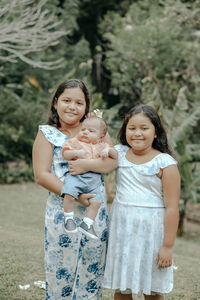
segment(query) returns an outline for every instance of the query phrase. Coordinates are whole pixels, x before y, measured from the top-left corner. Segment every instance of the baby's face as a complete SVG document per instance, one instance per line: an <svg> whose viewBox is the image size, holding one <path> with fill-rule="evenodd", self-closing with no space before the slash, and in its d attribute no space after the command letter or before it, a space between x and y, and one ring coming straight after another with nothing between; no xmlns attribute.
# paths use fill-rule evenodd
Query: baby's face
<svg viewBox="0 0 200 300"><path fill-rule="evenodd" d="M100 141L104 135L103 136L102 130L100 126L99 122L95 122L94 120L85 119L82 124L81 130L80 131L78 135L78 139L83 142L89 143L93 143L94 144L100 142Z"/></svg>

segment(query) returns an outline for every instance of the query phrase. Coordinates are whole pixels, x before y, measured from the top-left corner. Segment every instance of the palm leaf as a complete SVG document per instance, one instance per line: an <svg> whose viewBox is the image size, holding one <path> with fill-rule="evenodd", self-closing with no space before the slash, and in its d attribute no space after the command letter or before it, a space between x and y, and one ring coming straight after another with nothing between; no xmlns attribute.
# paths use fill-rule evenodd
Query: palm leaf
<svg viewBox="0 0 200 300"><path fill-rule="evenodd" d="M198 144L187 144L185 148L185 152L193 157L196 161L200 161L200 145Z"/></svg>
<svg viewBox="0 0 200 300"><path fill-rule="evenodd" d="M200 118L200 105L196 107L195 108L192 113L188 114L187 118L182 122L181 123L173 132L173 134L172 138L174 141L176 143L182 139L183 139L185 135L191 127L194 127L197 123L197 122Z"/></svg>

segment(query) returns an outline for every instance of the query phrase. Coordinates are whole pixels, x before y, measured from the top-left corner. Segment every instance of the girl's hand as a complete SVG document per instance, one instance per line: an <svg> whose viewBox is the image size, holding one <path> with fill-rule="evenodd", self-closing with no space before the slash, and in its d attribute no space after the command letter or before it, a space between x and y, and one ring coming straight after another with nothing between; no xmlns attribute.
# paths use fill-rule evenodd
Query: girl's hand
<svg viewBox="0 0 200 300"><path fill-rule="evenodd" d="M88 160L86 159L79 159L72 161L68 161L68 164L71 175L76 175L85 173L89 171L87 168L87 164Z"/></svg>
<svg viewBox="0 0 200 300"><path fill-rule="evenodd" d="M171 266L172 264L172 248L162 247L161 247L158 253L158 255L156 259L156 264L158 264L158 268L166 268Z"/></svg>
<svg viewBox="0 0 200 300"><path fill-rule="evenodd" d="M88 207L90 203L89 202L90 198L92 198L96 196L96 194L80 194L78 198L78 202L82 204L83 205Z"/></svg>

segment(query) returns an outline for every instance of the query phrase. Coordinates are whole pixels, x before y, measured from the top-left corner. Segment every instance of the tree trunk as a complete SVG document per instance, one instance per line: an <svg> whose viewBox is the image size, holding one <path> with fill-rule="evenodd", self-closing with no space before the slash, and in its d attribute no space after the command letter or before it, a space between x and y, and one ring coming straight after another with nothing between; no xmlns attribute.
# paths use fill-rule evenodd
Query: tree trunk
<svg viewBox="0 0 200 300"><path fill-rule="evenodd" d="M179 214L179 223L178 228L177 235L181 237L182 235L183 237L184 231L184 223L185 215L186 211L185 213L185 208L181 210Z"/></svg>

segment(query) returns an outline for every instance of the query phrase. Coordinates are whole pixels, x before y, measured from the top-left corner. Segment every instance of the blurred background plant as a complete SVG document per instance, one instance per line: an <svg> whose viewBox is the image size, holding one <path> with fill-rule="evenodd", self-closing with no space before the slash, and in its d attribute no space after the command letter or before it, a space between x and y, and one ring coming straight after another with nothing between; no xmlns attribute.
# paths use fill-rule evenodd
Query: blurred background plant
<svg viewBox="0 0 200 300"><path fill-rule="evenodd" d="M200 203L200 191L199 187L200 169L200 150L199 143L200 133L198 129L200 124L200 24L199 20L200 2L196 0L157 0L153 1L143 0L37 0L17 0L9 1L1 0L0 5L0 24L1 28L0 47L0 141L0 183L12 183L33 180L31 161L32 143L37 132L38 124L45 123L50 101L59 83L66 79L73 78L79 78L86 82L92 96L92 109L102 109L114 144L117 143L117 133L120 127L125 112L132 106L139 103L147 103L153 105L159 113L168 131L169 140L178 161L182 179L180 235L183 231L181 223L185 216L186 208L188 202ZM108 200L112 201L115 190L114 183L115 172L106 175Z"/></svg>

